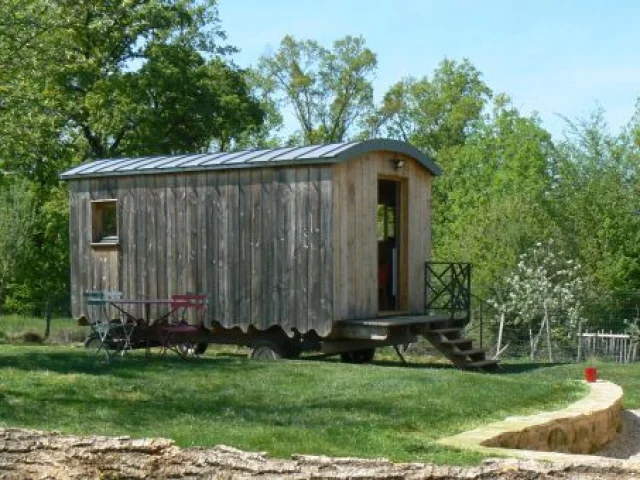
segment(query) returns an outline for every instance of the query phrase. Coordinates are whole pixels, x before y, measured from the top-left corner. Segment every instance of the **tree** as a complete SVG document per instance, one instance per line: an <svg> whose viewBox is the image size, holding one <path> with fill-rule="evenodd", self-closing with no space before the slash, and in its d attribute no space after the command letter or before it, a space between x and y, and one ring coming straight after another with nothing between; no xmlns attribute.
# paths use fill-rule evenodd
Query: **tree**
<svg viewBox="0 0 640 480"><path fill-rule="evenodd" d="M89 158L126 155L163 154L207 150L213 146L225 148L262 124L264 115L258 101L251 95L245 72L226 62L224 56L231 48L223 44L225 37L219 25L215 0L59 0L7 0L0 23L0 97L0 168L8 183L20 178L28 179L33 196L36 224L21 248L38 270L28 269L21 278L21 294L12 294L17 303L50 314L52 302L64 301L57 293L68 290L66 241L67 235L66 186L60 184L58 176L63 169Z"/></svg>
<svg viewBox="0 0 640 480"><path fill-rule="evenodd" d="M6 296L17 283L21 272L28 268L29 263L27 258L28 246L36 224L35 203L32 191L30 190L28 182L20 179L14 179L10 182L3 182L0 186L0 305L5 301Z"/></svg>
<svg viewBox="0 0 640 480"><path fill-rule="evenodd" d="M560 336L574 335L578 332L583 318L585 286L580 264L570 259L566 259L563 252L551 241L539 243L522 255L519 262L507 280L507 289L504 295L492 299L491 303L499 312L500 330L497 351L501 352L501 339L503 327L508 319L513 326L521 326L528 330L530 339L531 359L535 359L539 343L544 333L546 337L549 361L553 362L552 343L552 329Z"/></svg>
<svg viewBox="0 0 640 480"><path fill-rule="evenodd" d="M371 80L377 66L376 55L365 46L365 40L361 37L348 36L333 43L332 49L328 49L311 40L297 40L287 35L282 41L277 52L262 57L258 63L257 73L261 87L271 95L281 107L290 107L301 128L290 141L297 143L324 143L339 142L348 138L359 119L370 111L373 105L373 92Z"/></svg>
<svg viewBox="0 0 640 480"><path fill-rule="evenodd" d="M391 87L384 97L381 105L368 121L370 131L368 136L384 136L409 142L431 154L445 166L440 157L445 150L463 145L473 131L474 123L481 119L484 108L493 95L491 89L483 82L481 73L466 59L460 62L444 59L434 73L431 79L426 76L420 79L409 78L402 80Z"/></svg>
<svg viewBox="0 0 640 480"><path fill-rule="evenodd" d="M640 288L640 224L638 196L638 188L640 180L640 152L632 137L633 124L619 135L609 134L602 109L597 109L589 117L568 122L564 140L557 147L559 162L556 171L557 185L553 192L554 215L558 218L568 247L576 258L580 259L600 296L604 300L608 294L617 291L632 291Z"/></svg>

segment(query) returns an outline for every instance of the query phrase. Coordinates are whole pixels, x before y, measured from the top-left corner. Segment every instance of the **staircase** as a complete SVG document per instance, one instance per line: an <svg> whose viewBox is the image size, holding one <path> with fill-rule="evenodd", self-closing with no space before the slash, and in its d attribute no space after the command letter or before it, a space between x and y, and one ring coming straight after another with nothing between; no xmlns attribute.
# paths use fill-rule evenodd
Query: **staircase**
<svg viewBox="0 0 640 480"><path fill-rule="evenodd" d="M467 321L461 320L442 319L436 321L430 322L422 332L422 334L433 346L453 363L457 367L462 369L490 371L497 368L499 361L487 358L487 352L481 348L474 348L474 340L470 338L465 338L463 331Z"/></svg>
<svg viewBox="0 0 640 480"><path fill-rule="evenodd" d="M478 370L491 370L497 367L499 361L487 358L487 352L481 348L474 348L474 339L465 338L463 330L471 318L471 265L467 263L427 262L425 266L425 313L435 316L420 333L458 368Z"/></svg>

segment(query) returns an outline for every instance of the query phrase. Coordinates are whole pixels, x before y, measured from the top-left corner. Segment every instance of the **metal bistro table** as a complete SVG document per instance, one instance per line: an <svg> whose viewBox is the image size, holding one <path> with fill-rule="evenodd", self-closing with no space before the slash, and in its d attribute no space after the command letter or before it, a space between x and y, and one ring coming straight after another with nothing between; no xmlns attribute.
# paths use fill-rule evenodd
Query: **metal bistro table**
<svg viewBox="0 0 640 480"><path fill-rule="evenodd" d="M124 339L127 349L146 348L148 353L151 347L161 347L163 356L170 349L183 356L190 347L207 336L201 325L195 326L187 324L184 319L172 318L177 312L182 310L186 307L193 308L205 303L193 303L188 295L179 295L169 299L113 299L108 302L120 313L124 324L129 325L125 332L126 338ZM133 307L143 307L143 318L138 318L133 311ZM159 312L154 316L150 315L153 306L158 307L167 306Z"/></svg>
<svg viewBox="0 0 640 480"><path fill-rule="evenodd" d="M123 315L135 322L142 320L147 328L157 322L167 318L177 309L170 306L176 302L172 299L114 299L108 302ZM162 305L166 305L170 307L165 313L157 318L152 319L150 314L152 306L160 306ZM138 306L142 306L144 311L143 319L141 319L130 313L125 307L127 305L136 307Z"/></svg>

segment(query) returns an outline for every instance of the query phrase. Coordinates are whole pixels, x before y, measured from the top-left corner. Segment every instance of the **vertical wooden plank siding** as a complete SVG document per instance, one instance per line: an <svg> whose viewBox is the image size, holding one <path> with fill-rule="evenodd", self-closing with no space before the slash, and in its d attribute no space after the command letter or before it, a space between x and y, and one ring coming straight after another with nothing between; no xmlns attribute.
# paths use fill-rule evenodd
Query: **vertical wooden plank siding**
<svg viewBox="0 0 640 480"><path fill-rule="evenodd" d="M274 254L276 267L275 290L274 297L276 300L274 320L284 325L289 333L291 320L287 313L287 289L286 284L290 269L292 259L287 256L287 233L289 229L289 224L287 223L288 195L290 191L290 185L285 184L286 174L286 169L278 169L274 171L274 201L275 217L274 223L275 227L274 235L275 245Z"/></svg>
<svg viewBox="0 0 640 480"><path fill-rule="evenodd" d="M329 333L333 317L334 301L334 276L333 272L334 262L333 256L334 252L333 242L334 238L332 227L333 206L332 202L333 198L332 171L330 167L321 167L320 172L319 187L319 208L320 212L319 229L319 253L320 289L318 293L318 309L316 323L316 332L323 337Z"/></svg>
<svg viewBox="0 0 640 480"><path fill-rule="evenodd" d="M198 279L199 275L199 239L198 241L199 231L198 204L199 201L197 189L197 174L190 173L185 176L185 238L186 242L185 249L185 281L180 287L181 291L178 293L199 293L199 283Z"/></svg>
<svg viewBox="0 0 640 480"><path fill-rule="evenodd" d="M207 225L207 201L209 198L207 184L207 172L203 172L195 174L196 180L197 208L196 217L198 220L198 229L196 232L197 243L196 256L197 259L196 264L198 271L196 278L196 292L210 295L209 291L208 272L210 268L208 260L208 247L207 243L211 241L207 228L211 225Z"/></svg>
<svg viewBox="0 0 640 480"><path fill-rule="evenodd" d="M262 257L261 264L261 275L262 301L256 308L259 310L260 320L255 326L263 330L274 324L274 319L275 301L274 297L276 278L275 237L276 233L275 216L275 174L274 170L270 168L262 169L261 176L262 235L262 246L260 253ZM281 325L285 331L288 331L288 326L285 324Z"/></svg>
<svg viewBox="0 0 640 480"><path fill-rule="evenodd" d="M333 246L333 319L348 318L347 304L348 294L348 225L347 221L348 215L347 176L347 164L338 164L331 167L332 175L332 200L331 198L333 221L332 234Z"/></svg>
<svg viewBox="0 0 640 480"><path fill-rule="evenodd" d="M177 281L175 293L184 293L188 280L188 272L189 250L190 234L187 221L187 193L188 187L186 174L179 174L175 176L177 180L176 189L176 225L175 236L176 242L175 259L176 275Z"/></svg>
<svg viewBox="0 0 640 480"><path fill-rule="evenodd" d="M81 230L79 181L69 183L69 204L70 208L69 215L69 244L70 266L70 284L71 308L73 317L78 317L83 314L83 298L82 293L83 287L80 276L83 266L81 263L81 237L83 230Z"/></svg>
<svg viewBox="0 0 640 480"><path fill-rule="evenodd" d="M227 281L229 290L229 300L228 317L227 322L233 325L237 325L240 321L239 314L239 304L240 300L239 287L239 236L238 209L239 205L238 198L239 171L233 170L228 173L229 179L227 191L228 202L227 206L228 216L228 232L227 245L228 251L227 270L228 276Z"/></svg>
<svg viewBox="0 0 640 480"><path fill-rule="evenodd" d="M169 230L167 224L167 181L168 177L165 175L155 175L155 205L156 231L153 233L156 240L156 271L157 277L156 282L157 286L156 293L158 298L167 298L170 296L167 278L168 254L167 250L168 240L168 236L175 234Z"/></svg>
<svg viewBox="0 0 640 480"><path fill-rule="evenodd" d="M378 313L377 272L377 182L381 177L401 182L403 207L400 217L405 224L399 238L401 247L404 251L400 259L400 274L399 285L401 296L401 309L409 313L421 313L424 307L423 290L424 263L430 256L430 188L431 174L414 160L401 154L384 152L373 152L361 157L349 160L345 165L333 165L333 204L334 212L332 217L334 250L333 255L333 312L334 320L375 317ZM399 170L394 170L391 158L405 159L405 166Z"/></svg>
<svg viewBox="0 0 640 480"><path fill-rule="evenodd" d="M177 239L180 234L178 229L177 206L177 175L166 176L166 228L167 232L166 241L166 261L167 283L167 297L178 293L177 247Z"/></svg>
<svg viewBox="0 0 640 480"><path fill-rule="evenodd" d="M307 283L308 287L307 296L307 316L310 328L319 324L320 318L320 301L322 278L322 271L320 267L320 251L321 241L320 237L321 233L320 226L320 180L321 168L309 168L308 195L308 206L306 213L308 224L308 232L307 236L308 252Z"/></svg>
<svg viewBox="0 0 640 480"><path fill-rule="evenodd" d="M219 228L218 237L218 250L217 255L218 261L217 282L219 286L219 292L217 298L217 303L216 314L221 325L228 328L233 326L230 307L232 300L231 296L232 290L229 285L229 274L228 276L229 264L228 255L231 241L229 235L229 198L228 194L229 186L229 172L220 172L218 175L218 192L217 215Z"/></svg>
<svg viewBox="0 0 640 480"><path fill-rule="evenodd" d="M360 304L359 279L357 275L357 270L360 266L360 260L356 255L359 248L359 239L356 225L358 216L357 206L359 202L357 194L359 187L357 183L359 175L359 163L353 160L346 164L346 208L344 205L336 206L338 208L343 208L346 212L347 239L346 272L347 276L346 281L346 287L347 303L346 314L348 319L358 318L360 313L358 309Z"/></svg>
<svg viewBox="0 0 640 480"><path fill-rule="evenodd" d="M362 187L365 192L364 199L364 211L362 212L363 230L364 239L362 243L362 251L364 256L362 272L363 278L363 291L364 301L363 314L366 315L370 312L377 312L378 306L377 278L378 272L377 216L378 190L377 185L378 177L376 168L369 168L369 164L375 164L376 159L375 154L370 154L366 160L367 164L363 167L363 183Z"/></svg>
<svg viewBox="0 0 640 480"><path fill-rule="evenodd" d="M308 331L308 276L309 240L308 235L309 231L308 214L309 172L309 168L301 167L295 169L296 174L295 187L295 201L296 205L295 220L295 249L294 253L295 263L295 277L296 293L295 297L296 311L295 322L301 331Z"/></svg>
<svg viewBox="0 0 640 480"><path fill-rule="evenodd" d="M159 199L157 194L155 182L155 175L150 175L146 176L141 176L139 180L144 180L144 195L146 206L142 218L144 218L145 233L146 253L145 255L146 265L145 273L146 277L145 286L146 286L145 295L149 298L158 298L158 270L157 265L158 261L157 242L157 218L156 213L158 206Z"/></svg>
<svg viewBox="0 0 640 480"><path fill-rule="evenodd" d="M263 216L262 193L262 169L253 169L250 171L251 177L251 203L250 218L251 244L251 286L250 290L251 302L251 324L258 325L262 320L261 306L263 303L263 284L264 278L262 264L262 252L264 247L262 234Z"/></svg>
<svg viewBox="0 0 640 480"><path fill-rule="evenodd" d="M290 335L294 328L303 333L314 328L320 336L329 334L333 320L377 317L377 183L380 177L402 181L406 231L401 235L406 257L401 268L401 287L404 291L406 312L417 313L423 310L423 266L430 253L430 194L431 174L409 157L385 152L373 152L342 164L202 172L189 174L143 175L106 180L74 180L70 185L70 231L73 315L83 312L82 290L96 288L121 288L126 296L167 296L187 291L200 291L210 295L209 318L227 328L237 327L265 329L278 324ZM91 198L118 198L120 249L102 249L91 246ZM391 166L391 157L406 159L405 167L397 171Z"/></svg>
<svg viewBox="0 0 640 480"><path fill-rule="evenodd" d="M251 320L251 310L252 306L251 291L251 236L252 232L251 225L251 172L247 170L242 170L238 172L238 219L237 228L238 264L237 280L238 284L238 309L236 321L247 325Z"/></svg>
<svg viewBox="0 0 640 480"><path fill-rule="evenodd" d="M292 168L286 168L279 171L280 193L285 204L284 219L286 225L286 229L284 237L284 249L285 253L283 259L285 263L283 271L284 303L283 316L281 320L284 325L289 328L296 323L296 291L298 287L296 280L296 230L297 226L295 221L296 217L296 212L299 208L303 208L296 203L296 171Z"/></svg>
<svg viewBox="0 0 640 480"><path fill-rule="evenodd" d="M217 299L219 294L217 274L218 268L218 252L219 234L220 226L218 220L218 207L219 203L218 188L218 180L220 175L215 172L206 172L202 174L206 177L205 213L206 218L204 238L207 250L206 257L206 284L209 303L207 311L206 325L210 327L214 321L218 321L218 303Z"/></svg>

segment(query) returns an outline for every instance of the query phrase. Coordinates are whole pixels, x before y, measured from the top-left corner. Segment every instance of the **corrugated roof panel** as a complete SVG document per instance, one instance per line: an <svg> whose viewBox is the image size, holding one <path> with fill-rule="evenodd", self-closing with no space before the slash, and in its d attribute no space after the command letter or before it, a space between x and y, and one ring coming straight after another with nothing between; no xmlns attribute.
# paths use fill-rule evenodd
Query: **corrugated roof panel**
<svg viewBox="0 0 640 480"><path fill-rule="evenodd" d="M234 158L226 160L223 162L225 165L232 164L236 164L245 163L255 157L265 154L269 150L253 150L249 151L245 151L242 155L235 156Z"/></svg>
<svg viewBox="0 0 640 480"><path fill-rule="evenodd" d="M154 169L159 168L166 163L171 162L175 160L175 156L160 156L155 158L152 162L146 162L138 166L136 170L140 171Z"/></svg>
<svg viewBox="0 0 640 480"><path fill-rule="evenodd" d="M122 166L122 165L115 168L114 171L122 172L123 171L132 171L137 169L141 166L157 161L159 157L144 157L136 159L136 161L126 165Z"/></svg>
<svg viewBox="0 0 640 480"><path fill-rule="evenodd" d="M212 155L208 153L203 154L190 155L186 160L180 163L180 167L188 167L199 166L203 162L210 158Z"/></svg>
<svg viewBox="0 0 640 480"><path fill-rule="evenodd" d="M273 161L287 161L294 160L301 156L311 152L318 149L322 147L322 145L312 145L314 146L300 147L296 148L288 152L286 152L274 158Z"/></svg>
<svg viewBox="0 0 640 480"><path fill-rule="evenodd" d="M179 155L177 156L172 156L169 161L165 162L158 166L158 168L165 169L175 168L181 166L182 163L187 161L191 159L194 155Z"/></svg>
<svg viewBox="0 0 640 480"><path fill-rule="evenodd" d="M327 157L333 157L335 151L343 149L348 148L358 142L351 142L347 144L343 143L337 143L321 146L320 148L296 157L298 159L311 159Z"/></svg>
<svg viewBox="0 0 640 480"><path fill-rule="evenodd" d="M325 154L325 156L327 156L334 157L347 150L353 147L362 143L361 141L358 141L354 142L348 142L340 144L336 149L331 151L331 152Z"/></svg>
<svg viewBox="0 0 640 480"><path fill-rule="evenodd" d="M271 162L275 158L299 147L283 147L273 150L265 150L264 153L257 157L251 159L246 162L251 163Z"/></svg>
<svg viewBox="0 0 640 480"><path fill-rule="evenodd" d="M199 166L214 166L219 165L229 157L229 153L227 152L220 152L216 154L215 154L210 158L200 163Z"/></svg>
<svg viewBox="0 0 640 480"><path fill-rule="evenodd" d="M63 175L76 175L81 173L87 169L91 168L94 165L103 163L109 161L109 160L104 159L106 160L98 160L94 162L84 163L75 167L72 168L63 173Z"/></svg>
<svg viewBox="0 0 640 480"><path fill-rule="evenodd" d="M130 158L119 158L117 159L111 159L104 162L90 164L89 167L83 170L82 173L83 174L112 171L114 167L125 162L133 160Z"/></svg>
<svg viewBox="0 0 640 480"><path fill-rule="evenodd" d="M424 153L407 143L395 140L380 139L361 141L337 143L325 145L314 145L302 147L282 147L274 149L267 149L185 155L161 156L149 156L137 158L119 158L98 160L74 167L61 174L61 178L66 179L85 177L106 177L112 175L125 175L163 173L175 171L198 171L204 169L247 168L253 166L269 166L307 164L315 160L328 163L342 162L371 151L381 150L402 153L414 158L435 175L440 175L440 167Z"/></svg>
<svg viewBox="0 0 640 480"><path fill-rule="evenodd" d="M213 160L214 161L208 161L202 165L222 165L227 163L235 158L246 154L246 151L239 151L237 152L226 153L220 157Z"/></svg>

